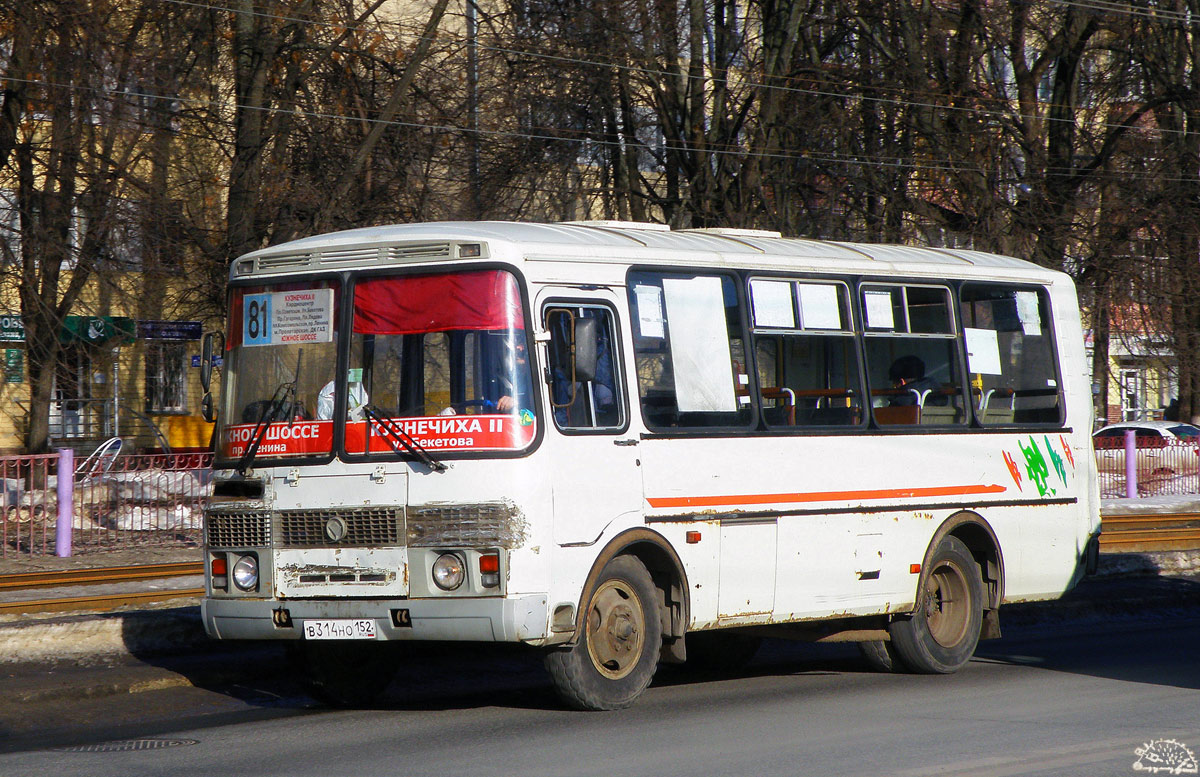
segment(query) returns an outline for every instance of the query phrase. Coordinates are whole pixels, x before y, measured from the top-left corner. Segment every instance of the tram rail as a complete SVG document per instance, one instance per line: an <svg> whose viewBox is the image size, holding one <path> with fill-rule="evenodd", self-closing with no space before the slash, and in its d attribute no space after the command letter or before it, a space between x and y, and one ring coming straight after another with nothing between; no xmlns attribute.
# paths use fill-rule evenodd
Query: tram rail
<svg viewBox="0 0 1200 777"><path fill-rule="evenodd" d="M26 614L52 612L108 611L124 607L172 600L197 599L205 593L203 587L155 587L147 589L128 590L131 585L163 581L173 578L198 576L204 574L202 561L28 572L0 575L0 593L4 598L0 603L0 614ZM125 586L125 590L88 594L76 589L99 585L119 587ZM41 598L25 598L24 592L45 590L54 594Z"/></svg>

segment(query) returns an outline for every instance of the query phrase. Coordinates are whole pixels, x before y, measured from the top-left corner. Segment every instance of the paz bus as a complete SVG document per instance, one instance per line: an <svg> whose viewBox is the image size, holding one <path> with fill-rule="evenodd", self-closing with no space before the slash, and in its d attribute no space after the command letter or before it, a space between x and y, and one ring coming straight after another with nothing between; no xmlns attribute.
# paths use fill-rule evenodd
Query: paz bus
<svg viewBox="0 0 1200 777"><path fill-rule="evenodd" d="M295 240L242 256L230 266L227 329L206 336L201 375L207 392L216 356L222 357L219 402L206 393L205 414L216 417L214 491L205 513L205 628L213 638L290 640L319 697L338 704L362 703L385 687L405 658L397 644L419 640L522 643L542 652L551 683L569 706L585 709L625 708L647 688L660 662L747 659L761 636L859 642L866 660L881 670L948 674L969 661L980 639L999 636L1001 604L1059 597L1096 565L1100 500L1091 445L1092 409L1076 291L1068 276L1017 259L977 251L786 239L773 232L612 222L542 224L445 222L364 228Z"/></svg>

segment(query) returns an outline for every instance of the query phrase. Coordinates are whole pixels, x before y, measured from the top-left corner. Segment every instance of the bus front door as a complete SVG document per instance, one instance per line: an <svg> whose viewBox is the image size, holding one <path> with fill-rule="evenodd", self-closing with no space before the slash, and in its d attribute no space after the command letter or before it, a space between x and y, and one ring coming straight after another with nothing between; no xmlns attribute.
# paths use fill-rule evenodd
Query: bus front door
<svg viewBox="0 0 1200 777"><path fill-rule="evenodd" d="M629 433L628 385L618 347L621 336L614 294L604 289L583 292L579 289L549 288L539 294L541 322L550 337L542 344L542 364L546 364L545 398L549 417L548 432L544 445L549 448L554 514L554 539L562 545L596 543L610 523L640 512L642 496L637 459L637 439Z"/></svg>

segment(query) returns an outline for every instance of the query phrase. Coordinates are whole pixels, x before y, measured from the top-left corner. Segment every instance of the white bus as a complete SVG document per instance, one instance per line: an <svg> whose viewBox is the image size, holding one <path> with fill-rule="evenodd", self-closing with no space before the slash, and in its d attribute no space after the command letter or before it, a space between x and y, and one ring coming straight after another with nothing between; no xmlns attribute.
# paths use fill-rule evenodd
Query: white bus
<svg viewBox="0 0 1200 777"><path fill-rule="evenodd" d="M249 253L231 265L228 331L206 341L205 387L216 347L223 357L213 496L205 516L206 630L217 639L292 639L320 695L335 703L356 704L382 689L403 657L393 643L422 639L522 643L541 650L554 685L567 704L588 710L626 707L648 686L659 662L745 657L761 635L858 642L877 668L926 673L953 672L970 659L979 639L998 636L1001 603L1057 598L1079 581L1098 557L1099 499L1091 445L1092 407L1075 289L1069 277L1023 261L982 252L783 239L777 233L606 222L534 223L419 223L360 229L298 240Z"/></svg>

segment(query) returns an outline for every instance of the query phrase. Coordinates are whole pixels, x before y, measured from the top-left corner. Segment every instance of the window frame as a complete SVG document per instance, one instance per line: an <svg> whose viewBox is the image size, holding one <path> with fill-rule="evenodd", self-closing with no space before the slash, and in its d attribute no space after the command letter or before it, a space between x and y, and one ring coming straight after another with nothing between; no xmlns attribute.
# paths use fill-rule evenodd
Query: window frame
<svg viewBox="0 0 1200 777"><path fill-rule="evenodd" d="M552 297L542 301L538 317L548 335L552 335L546 323L547 312L556 308L603 310L610 318L609 345L612 362L613 392L620 417L619 425L612 426L561 426L555 415L551 358L552 339L547 339L545 352L546 358L541 382L546 384L548 400L546 404L548 420L560 434L571 436L608 435L621 435L628 430L632 413L628 398L622 331L620 317L616 308L606 300L565 297Z"/></svg>
<svg viewBox="0 0 1200 777"><path fill-rule="evenodd" d="M634 384L637 388L637 402L642 421L647 430L657 436L705 436L754 433L759 427L759 405L753 399L757 388L749 351L752 347L749 331L749 302L746 294L745 273L734 269L699 266L673 266L631 265L626 272L626 297L630 318ZM737 311L736 323L743 347L743 368L746 382L740 385L736 376L733 383L737 409L721 415L734 416L746 411L745 422L733 424L663 426L652 422L647 415L645 397L638 362L640 352L639 340L646 337L640 333L638 319L641 315L636 305L636 290L639 285L639 276L650 276L658 282L657 288L662 289L662 280L669 278L694 278L703 276L721 279L724 293L724 281L730 281L734 293ZM664 314L664 338L668 355L670 351L669 326ZM690 414L721 411L687 411ZM675 417L682 415L676 403ZM729 358L733 361L732 340ZM743 396L750 401L741 402ZM665 298L662 309L665 314ZM676 386L672 378L672 390Z"/></svg>
<svg viewBox="0 0 1200 777"><path fill-rule="evenodd" d="M344 377L349 369L353 332L354 300L355 287L360 280L384 276L421 275L499 270L511 275L515 280L522 307L522 313L531 377L536 387L542 367L534 347L533 308L527 279L518 267L502 262L487 261L467 264L451 263L411 267L393 266L351 271L339 275L344 283L344 303L340 312L339 326L347 333L339 341L336 374L342 382L338 384L337 396L343 396ZM535 390L532 397L537 428L534 435L526 447L509 450L430 450L431 456L440 461L512 458L522 458L532 455L541 445L546 432L545 408L540 391ZM399 460L409 462L415 459L411 456L399 456L393 452L351 452L346 450L345 433L345 421L334 425L334 447L337 457L347 462L387 462ZM335 419L339 412L335 405Z"/></svg>
<svg viewBox="0 0 1200 777"><path fill-rule="evenodd" d="M966 370L966 355L962 325L959 315L958 279L940 283L898 277L890 278L867 277L858 279L855 297L860 309L862 353L865 380L871 408L871 428L875 430L941 433L973 427L976 423L969 389L969 375ZM914 423L892 423L882 424L876 419L875 391L884 387L873 385L870 341L889 340L945 341L952 345L957 364L957 395L963 415L957 423L921 423L920 418ZM950 332L912 332L909 288L937 290L943 292ZM894 318L892 328L868 326L867 292L901 289L905 329L899 329Z"/></svg>
<svg viewBox="0 0 1200 777"><path fill-rule="evenodd" d="M971 403L974 425L981 429L1009 431L1030 428L1039 430L1064 428L1066 423L1066 400L1062 360L1059 352L1053 296L1047 286L1041 284L990 280L963 279L957 284L955 290L956 314L961 318L964 301L963 289L974 287L1002 288L1007 290L1032 292L1037 295L1040 309L1044 306L1046 314L1041 323L1045 331L1048 347L1048 358L1053 369L1056 383L1057 419L1053 421L1013 421L1009 423L983 423L979 409L972 396ZM960 324L963 351L963 369L967 371L967 379L970 380L969 366L966 362L965 321Z"/></svg>
<svg viewBox="0 0 1200 777"><path fill-rule="evenodd" d="M745 274L745 291L748 302L749 326L749 346L747 350L752 354L753 364L752 374L756 385L755 407L760 417L760 426L771 434L806 432L831 433L863 429L867 426L869 417L863 355L862 333L857 323L852 282L844 276L773 275L755 272ZM859 402L861 417L855 424L771 424L766 421L761 395L758 342L759 336L775 338L782 343L789 337L819 337L842 338L850 341L850 353L856 370L857 386L853 387ZM794 327L783 327L759 324L754 314L754 285L755 281L787 283L790 292ZM833 286L837 288L839 304L839 329L806 326L799 286Z"/></svg>
<svg viewBox="0 0 1200 777"><path fill-rule="evenodd" d="M190 411L188 397L188 367L189 363L188 342L179 340L146 340L144 357L144 405L146 414L165 415L187 415ZM151 352L157 352L157 362L160 366L166 362L162 353L172 347L178 348L179 373L177 379L180 402L175 406L168 406L151 402L154 398L151 388ZM161 387L159 387L158 395L162 396Z"/></svg>

